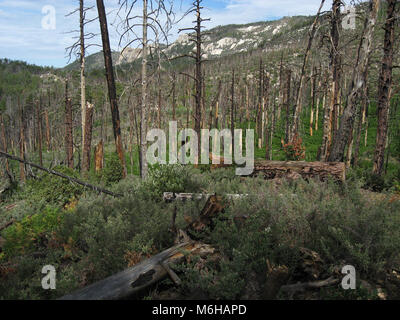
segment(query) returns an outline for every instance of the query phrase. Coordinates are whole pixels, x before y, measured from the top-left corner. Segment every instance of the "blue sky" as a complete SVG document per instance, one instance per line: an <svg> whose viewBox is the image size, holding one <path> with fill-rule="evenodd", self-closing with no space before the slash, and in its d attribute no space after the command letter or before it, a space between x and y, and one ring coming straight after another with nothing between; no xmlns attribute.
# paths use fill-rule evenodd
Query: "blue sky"
<svg viewBox="0 0 400 320"><path fill-rule="evenodd" d="M79 0L0 0L0 58L6 58L26 61L32 64L62 67L69 63L64 50L73 43L75 34L67 33L79 28L79 18L77 14L67 17L65 16L79 6ZM211 18L210 22L204 24L209 28L219 25L232 24L239 24L276 19L284 16L316 14L321 0L204 0L204 17ZM118 50L125 46L125 42L119 45L119 36L117 31L118 19L116 15L119 6L117 0L104 0L105 6L108 13L108 19L112 50ZM47 5L53 6L55 10L55 29L44 29L41 22L46 16L41 10ZM191 16L183 18L171 31L170 41L176 39L178 28L190 27L195 17ZM191 0L174 0L174 6L178 17L190 6ZM87 27L88 32L99 33L98 21L96 21ZM88 49L88 54L98 52L100 48L95 46ZM86 0L85 4L89 7L95 5L96 0ZM88 13L89 18L97 16L97 12L95 9ZM98 37L90 42L101 45L101 39ZM140 0L137 1L136 13L140 14ZM327 1L325 9L329 9L330 1Z"/></svg>

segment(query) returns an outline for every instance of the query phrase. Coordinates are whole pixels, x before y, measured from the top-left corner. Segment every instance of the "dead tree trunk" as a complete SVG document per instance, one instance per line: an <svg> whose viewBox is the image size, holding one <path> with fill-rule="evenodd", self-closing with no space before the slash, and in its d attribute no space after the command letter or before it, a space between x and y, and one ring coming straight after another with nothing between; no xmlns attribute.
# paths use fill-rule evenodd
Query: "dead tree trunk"
<svg viewBox="0 0 400 320"><path fill-rule="evenodd" d="M383 171L384 160L388 131L388 115L389 111L392 80L393 57L393 53L395 37L396 9L397 0L387 0L387 15L385 24L384 49L384 54L382 60L382 65L379 78L378 97L378 106L377 110L378 122L375 151L374 157L373 172L378 175L382 175Z"/></svg>
<svg viewBox="0 0 400 320"><path fill-rule="evenodd" d="M331 28L331 33L330 37L331 45L331 63L330 68L331 68L330 91L331 94L330 101L327 106L324 117L324 130L321 148L319 153L321 161L327 161L330 151L332 139L333 122L335 121L335 117L338 100L338 97L340 90L339 86L340 70L339 39L340 10L341 0L334 0L332 5Z"/></svg>
<svg viewBox="0 0 400 320"><path fill-rule="evenodd" d="M357 107L358 98L363 88L366 84L366 80L365 77L367 73L369 62L369 58L372 46L372 37L375 25L377 13L379 5L379 0L370 0L370 8L369 17L365 20L363 36L359 44L358 53L353 73L352 81L344 112L341 118L339 130L337 130L334 138L329 156L327 161L343 161L344 157L345 148L348 143L349 139L352 140L352 133Z"/></svg>
<svg viewBox="0 0 400 320"><path fill-rule="evenodd" d="M86 122L84 127L85 129L84 136L85 134L85 149L82 150L83 154L84 154L83 159L86 161L82 164L84 169L85 168L84 172L88 172L90 169L91 152L92 130L93 119L94 105L88 102L87 103L85 110L85 122Z"/></svg>
<svg viewBox="0 0 400 320"><path fill-rule="evenodd" d="M80 15L80 71L81 105L81 133L82 165L82 171L85 172L89 171L88 163L90 164L90 160L88 161L87 156L86 125L86 109L87 111L86 102L86 94L85 71L85 33L84 35L85 18L84 1L80 0L80 5L79 9Z"/></svg>
<svg viewBox="0 0 400 320"><path fill-rule="evenodd" d="M24 122L24 115L20 100L20 97L18 97L18 104L20 112L20 136L19 147L20 157L25 160L25 141ZM20 163L20 179L23 183L25 180L25 167L24 163Z"/></svg>
<svg viewBox="0 0 400 320"><path fill-rule="evenodd" d="M37 135L38 145L39 163L42 167L43 166L42 147L42 134L41 115L41 96L38 101L37 99L36 105L36 109L37 127Z"/></svg>
<svg viewBox="0 0 400 320"><path fill-rule="evenodd" d="M67 165L68 167L73 169L74 167L73 148L73 127L72 118L73 120L72 111L72 104L71 100L68 96L68 81L66 81L65 88L65 145Z"/></svg>
<svg viewBox="0 0 400 320"><path fill-rule="evenodd" d="M7 153L8 152L7 147L7 142L5 132L5 128L3 116L1 112L0 111L0 116L1 134L2 146L2 150ZM9 172L9 163L7 158L5 161L5 166L6 172Z"/></svg>
<svg viewBox="0 0 400 320"><path fill-rule="evenodd" d="M0 156L3 157L20 162L21 166L27 165L57 176L78 184L97 192L105 193L114 197L118 197L122 196L121 194L117 194L102 188L92 185L88 183L72 177L70 177L62 173L49 169L43 167L34 163L30 162L27 161L23 159L0 151Z"/></svg>
<svg viewBox="0 0 400 320"><path fill-rule="evenodd" d="M298 91L297 89L296 102L294 112L294 117L292 125L289 134L289 141L291 141L294 136L298 131L299 124L302 107L302 92L304 84L304 80L305 76L307 63L309 58L309 54L311 50L313 40L315 35L320 14L322 8L324 4L325 0L322 0L318 11L311 28L309 33L309 37L307 46L304 58L301 72L300 77Z"/></svg>
<svg viewBox="0 0 400 320"><path fill-rule="evenodd" d="M284 96L284 103L286 111L286 128L285 133L286 131L285 138L285 142L287 143L291 142L289 140L290 120L290 114L291 88L291 70L287 68L286 75L286 86Z"/></svg>
<svg viewBox="0 0 400 320"><path fill-rule="evenodd" d="M295 178L301 177L306 179L311 178L317 178L324 180L330 177L339 181L345 181L345 164L342 162L314 162L292 161L275 161L255 160L253 175L262 174L268 179L280 178L284 177Z"/></svg>
<svg viewBox="0 0 400 320"><path fill-rule="evenodd" d="M102 140L96 145L95 150L95 171L96 173L100 173L103 168L104 160L104 153L103 140Z"/></svg>
<svg viewBox="0 0 400 320"><path fill-rule="evenodd" d="M117 99L113 67L112 62L112 57L110 44L108 31L107 20L103 0L97 0L97 6L99 18L102 40L107 82L109 97L112 119L114 136L117 154L118 154L123 170L123 177L126 177L126 169L124 153L121 136L120 120Z"/></svg>

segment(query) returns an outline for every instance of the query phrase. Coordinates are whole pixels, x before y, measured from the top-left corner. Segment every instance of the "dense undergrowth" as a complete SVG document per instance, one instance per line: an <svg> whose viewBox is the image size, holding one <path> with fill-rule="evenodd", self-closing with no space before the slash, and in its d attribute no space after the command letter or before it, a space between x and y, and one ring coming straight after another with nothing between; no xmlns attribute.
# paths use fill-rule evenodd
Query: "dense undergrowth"
<svg viewBox="0 0 400 320"><path fill-rule="evenodd" d="M204 297L216 299L266 298L263 294L268 262L275 266L286 266L288 270L287 283L314 280L300 271L303 248L316 252L323 263L318 273L320 278L328 278L335 269L346 264L355 265L358 278L385 288L390 299L399 297L399 284L387 283L387 274L400 268L400 201L389 201L399 182L391 176L392 184L378 200L366 196L360 186L368 186L368 178L361 172L352 172L344 184L314 181L282 181L278 184L259 178L238 178L232 169L221 169L210 172L206 166L199 169L177 165L152 167L148 180L142 182L134 175L118 182L119 177L93 177L114 191L123 194L123 198L114 198L89 192L60 179L48 179L47 174L16 191L6 202L18 204L13 210L1 209L0 215L2 222L13 217L19 220L2 232L4 244L0 256L0 299L53 299L113 274L173 245L174 239L170 225L174 204L163 203L162 196L163 191L185 192L232 193L250 194L247 198L229 203L220 219L215 221L213 229L198 235L199 240L217 248L219 259L202 261L200 270L197 259L175 267L184 284L174 291L180 297L191 297L200 290ZM377 298L376 294L360 288L355 291L345 291L338 286L317 290L318 299L356 299ZM187 220L198 216L206 200L177 203L177 228L185 228ZM57 290L45 290L41 289L42 267L49 264L57 270ZM160 286L145 294L149 298L157 298L161 287L168 287L170 280L166 279ZM245 214L249 216L243 224L234 223L236 217ZM248 288L253 282L259 285L251 295ZM275 298L289 298L281 294Z"/></svg>

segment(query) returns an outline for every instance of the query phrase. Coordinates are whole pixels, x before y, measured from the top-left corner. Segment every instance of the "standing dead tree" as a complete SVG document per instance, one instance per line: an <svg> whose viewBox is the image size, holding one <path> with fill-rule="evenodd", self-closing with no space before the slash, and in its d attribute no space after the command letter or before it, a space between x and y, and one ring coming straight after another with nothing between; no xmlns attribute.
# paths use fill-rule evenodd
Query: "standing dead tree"
<svg viewBox="0 0 400 320"><path fill-rule="evenodd" d="M107 83L110 105L112 118L114 138L115 139L116 151L120 160L121 165L123 169L123 177L127 176L126 175L126 169L123 145L122 143L120 121L118 105L115 82L114 71L112 61L112 56L109 37L106 14L103 0L97 0L97 6L99 18L102 40L105 66Z"/></svg>
<svg viewBox="0 0 400 320"><path fill-rule="evenodd" d="M373 167L373 172L378 175L382 175L384 167L384 159L388 133L388 118L390 102L392 79L393 60L395 36L396 10L396 4L398 4L398 0L387 0L387 15L384 30L385 30L384 43L384 52L382 60L382 65L379 78L378 97L378 106L377 110L378 120L378 124Z"/></svg>
<svg viewBox="0 0 400 320"><path fill-rule="evenodd" d="M86 25L96 20L97 18L87 20L86 15L88 11L93 9L95 7L84 7L84 0L79 0L79 7L66 16L70 16L78 12L79 12L79 36L74 44L67 48L69 58L71 59L73 55L78 56L80 64L80 83L81 105L81 131L82 167L82 171L86 173L89 169L90 161L90 153L91 147L88 143L88 135L92 135L86 128L87 121L86 118L88 113L93 111L88 109L88 105L86 99L86 88L85 65L85 56L87 48L96 44L85 44L86 41L94 38L97 35L93 33L85 33L85 29ZM73 33L78 32L77 30L71 32Z"/></svg>
<svg viewBox="0 0 400 320"><path fill-rule="evenodd" d="M171 27L173 15L172 6L167 8L167 2L163 0L158 1L152 0L142 0L143 10L142 15L134 15L137 0L125 0L119 2L120 7L118 13L121 20L120 26L122 29L120 36L119 44L121 45L122 41L126 41L127 43L121 52L123 52L136 41L140 42L142 46L140 55L141 59L141 97L140 120L140 174L143 179L147 176L147 163L146 159L147 147L147 123L149 119L149 114L150 109L148 95L148 89L150 77L148 72L149 66L148 60L149 58L149 50L153 47L158 53L158 64L160 68L160 51L159 40L162 39L168 42L168 33ZM136 29L141 27L141 37L136 35L139 33ZM124 16L119 15L124 11ZM160 20L165 20L164 25Z"/></svg>
<svg viewBox="0 0 400 320"><path fill-rule="evenodd" d="M340 7L342 3L341 0L334 0L332 5L330 41L331 45L330 56L330 67L331 71L330 80L330 101L327 105L324 112L324 123L322 144L319 151L319 157L321 161L327 161L330 151L332 139L332 132L334 127L336 111L338 102L338 98L340 90L340 71L341 59L339 49L339 37L340 15Z"/></svg>
<svg viewBox="0 0 400 320"><path fill-rule="evenodd" d="M67 166L70 168L74 168L73 147L73 125L72 121L73 117L72 112L72 104L71 100L68 96L68 80L66 80L65 83L65 146L67 158Z"/></svg>
<svg viewBox="0 0 400 320"><path fill-rule="evenodd" d="M307 46L300 75L299 85L297 91L296 98L296 102L294 108L294 117L292 125L289 132L289 136L288 138L290 142L294 136L298 131L300 118L300 114L302 109L302 93L305 81L305 76L307 64L309 57L314 37L317 30L318 21L321 13L322 8L326 0L322 0L316 16L312 25L309 32L309 37Z"/></svg>
<svg viewBox="0 0 400 320"><path fill-rule="evenodd" d="M191 54L183 56L189 57L195 60L195 77L187 75L195 81L195 107L194 118L195 122L194 127L195 132L200 136L200 132L202 120L202 104L204 92L203 91L203 79L202 66L204 62L202 49L203 37L206 34L200 30L205 27L201 24L206 21L210 21L210 19L205 19L201 17L201 10L204 8L201 6L202 0L196 0L192 3L192 7L187 11L185 15L195 12L196 16L195 26L190 28L184 28L179 30L179 32L192 30L195 34L189 34L189 40L195 43L195 52ZM198 150L200 150L200 139L198 142Z"/></svg>
<svg viewBox="0 0 400 320"><path fill-rule="evenodd" d="M369 14L364 23L364 30L358 49L357 57L354 68L350 87L348 97L344 111L340 121L339 129L336 131L329 156L327 161L344 161L344 156L345 148L348 143L350 137L352 140L352 134L357 108L357 103L360 95L366 83L366 76L368 72L369 61L372 45L372 38L375 26L380 0L371 0L369 6Z"/></svg>

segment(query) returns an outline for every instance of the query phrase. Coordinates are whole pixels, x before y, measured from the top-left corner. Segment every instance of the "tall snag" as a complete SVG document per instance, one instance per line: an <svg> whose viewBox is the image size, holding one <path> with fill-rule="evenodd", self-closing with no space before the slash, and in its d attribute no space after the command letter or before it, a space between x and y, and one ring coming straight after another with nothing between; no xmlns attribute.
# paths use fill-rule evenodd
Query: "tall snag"
<svg viewBox="0 0 400 320"><path fill-rule="evenodd" d="M72 109L72 104L71 100L68 96L68 80L66 80L65 87L65 147L66 151L67 165L68 167L74 169L73 147L73 125L72 120L73 122Z"/></svg>
<svg viewBox="0 0 400 320"><path fill-rule="evenodd" d="M340 89L339 83L340 79L340 66L339 39L340 12L341 0L334 0L332 5L331 22L331 29L330 40L331 44L330 61L331 76L330 83L330 101L327 103L324 114L324 123L322 144L319 151L319 157L321 161L327 161L330 152L332 137L333 122L334 122Z"/></svg>
<svg viewBox="0 0 400 320"><path fill-rule="evenodd" d="M126 175L126 170L123 146L122 144L120 124L119 110L118 108L116 90L115 84L114 73L112 62L112 57L110 44L108 31L107 20L103 0L97 0L97 6L99 18L102 40L105 65L106 75L109 97L112 118L114 137L116 146L116 150L120 160L123 170L123 177L127 176Z"/></svg>
<svg viewBox="0 0 400 320"><path fill-rule="evenodd" d="M353 136L352 132L357 109L357 103L360 95L366 83L366 77L368 73L369 58L372 47L372 38L375 26L377 14L380 0L371 0L369 6L369 16L365 19L363 35L358 48L357 60L356 60L351 82L350 89L343 114L341 118L339 129L336 131L329 156L327 161L343 161L344 159L345 148L349 141L352 141Z"/></svg>
<svg viewBox="0 0 400 320"><path fill-rule="evenodd" d="M375 174L382 175L383 171L384 160L388 131L388 118L392 81L393 57L393 52L395 37L396 9L397 0L387 0L387 15L384 30L385 30L384 43L384 54L382 60L382 65L379 78L378 97L378 105L377 109L378 123L374 158L373 171Z"/></svg>

